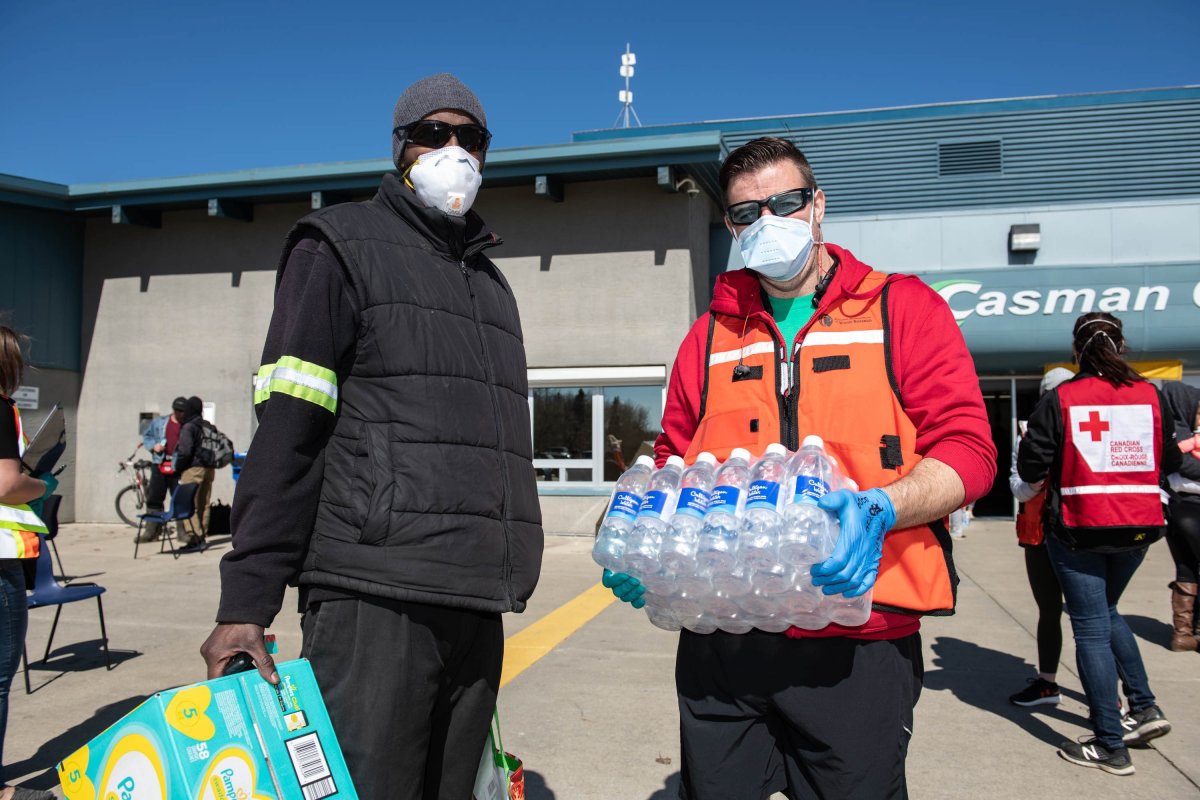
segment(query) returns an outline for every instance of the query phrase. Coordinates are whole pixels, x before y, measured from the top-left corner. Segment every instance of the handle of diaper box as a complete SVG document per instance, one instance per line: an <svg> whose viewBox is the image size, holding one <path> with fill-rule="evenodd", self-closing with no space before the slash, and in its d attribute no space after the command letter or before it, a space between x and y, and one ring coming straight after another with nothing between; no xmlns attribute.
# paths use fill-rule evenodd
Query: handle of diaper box
<svg viewBox="0 0 1200 800"><path fill-rule="evenodd" d="M247 652L240 652L235 655L227 662L222 674L226 676L254 669L255 665L252 657Z"/></svg>

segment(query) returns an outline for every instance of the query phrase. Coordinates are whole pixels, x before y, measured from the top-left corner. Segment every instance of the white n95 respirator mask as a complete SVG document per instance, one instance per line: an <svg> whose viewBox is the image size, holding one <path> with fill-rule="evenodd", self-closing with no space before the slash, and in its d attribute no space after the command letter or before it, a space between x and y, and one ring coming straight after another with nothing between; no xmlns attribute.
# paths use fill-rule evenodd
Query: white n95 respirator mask
<svg viewBox="0 0 1200 800"><path fill-rule="evenodd" d="M770 215L764 215L742 231L738 238L739 247L746 266L771 280L786 281L798 275L807 262L814 243L811 224L803 219Z"/></svg>
<svg viewBox="0 0 1200 800"><path fill-rule="evenodd" d="M458 146L448 146L422 155L407 169L405 179L423 205L453 216L464 216L472 206L482 180L479 161L464 149Z"/></svg>

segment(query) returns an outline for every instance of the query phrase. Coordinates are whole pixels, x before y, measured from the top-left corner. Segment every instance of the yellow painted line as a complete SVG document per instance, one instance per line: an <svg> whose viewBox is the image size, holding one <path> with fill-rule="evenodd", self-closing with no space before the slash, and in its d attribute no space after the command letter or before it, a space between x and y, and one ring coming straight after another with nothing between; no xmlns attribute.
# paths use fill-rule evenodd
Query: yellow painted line
<svg viewBox="0 0 1200 800"><path fill-rule="evenodd" d="M547 654L568 637L617 600L611 591L599 584L592 587L512 636L506 639L503 667L500 686L504 686Z"/></svg>

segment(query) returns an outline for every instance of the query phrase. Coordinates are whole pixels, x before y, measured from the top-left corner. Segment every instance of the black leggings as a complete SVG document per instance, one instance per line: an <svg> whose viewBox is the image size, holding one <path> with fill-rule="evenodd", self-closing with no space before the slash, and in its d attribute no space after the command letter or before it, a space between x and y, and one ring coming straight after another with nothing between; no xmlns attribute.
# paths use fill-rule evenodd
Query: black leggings
<svg viewBox="0 0 1200 800"><path fill-rule="evenodd" d="M1172 499L1169 506L1170 518L1167 533L1168 545L1176 567L1176 582L1197 584L1200 570L1200 497L1192 495L1193 499L1182 500Z"/></svg>
<svg viewBox="0 0 1200 800"><path fill-rule="evenodd" d="M1026 569L1029 583L1039 610L1037 629L1038 666L1039 672L1050 674L1056 673L1062 650L1062 640L1061 619L1063 611L1063 599L1061 587L1055 573L1045 543L1034 546L1024 546Z"/></svg>

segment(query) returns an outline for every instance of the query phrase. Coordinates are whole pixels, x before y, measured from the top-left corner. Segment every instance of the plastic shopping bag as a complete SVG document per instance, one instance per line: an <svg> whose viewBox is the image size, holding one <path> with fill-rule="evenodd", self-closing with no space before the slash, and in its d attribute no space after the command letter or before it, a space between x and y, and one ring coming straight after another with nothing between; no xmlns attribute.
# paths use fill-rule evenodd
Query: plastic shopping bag
<svg viewBox="0 0 1200 800"><path fill-rule="evenodd" d="M492 727L485 744L476 778L473 794L474 800L525 800L523 764L520 759L504 750L501 738L498 714L494 711Z"/></svg>

